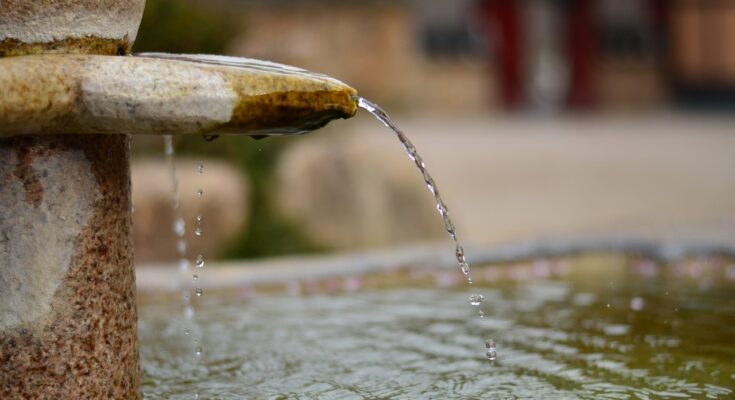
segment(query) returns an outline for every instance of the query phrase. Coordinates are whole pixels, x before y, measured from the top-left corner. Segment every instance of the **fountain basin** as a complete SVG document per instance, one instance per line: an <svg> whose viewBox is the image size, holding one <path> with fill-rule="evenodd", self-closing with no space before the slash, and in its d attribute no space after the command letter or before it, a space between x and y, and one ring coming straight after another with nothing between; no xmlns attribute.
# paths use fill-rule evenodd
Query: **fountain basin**
<svg viewBox="0 0 735 400"><path fill-rule="evenodd" d="M534 399L610 399L633 398L664 399L692 398L731 399L735 391L735 368L732 363L735 307L731 294L735 284L732 254L720 256L698 250L664 262L655 257L668 246L641 246L642 252L620 253L601 249L579 253L556 250L558 245L538 246L538 253L516 248L477 249L468 253L491 264L476 263L472 271L477 285L468 291L447 250L439 245L322 257L298 257L207 266L204 296L197 301L201 337L204 353L197 360L190 340L183 339L184 321L170 318L182 308L177 301L160 301L167 283L155 284L146 269L139 270L141 352L144 396L151 399L165 399L197 393L208 398L289 398L293 397L354 399L481 398ZM490 366L483 354L483 342L490 337L498 343L498 361ZM483 320L467 304L470 293L483 293ZM554 254L553 258L520 258L539 253Z"/></svg>
<svg viewBox="0 0 735 400"><path fill-rule="evenodd" d="M355 90L330 77L275 63L232 57L196 55L156 54L138 57L56 54L0 58L0 91L4 94L0 100L0 136L63 134L185 134L236 133L255 135L270 134L295 134L317 129L333 119L353 117L357 108Z"/></svg>

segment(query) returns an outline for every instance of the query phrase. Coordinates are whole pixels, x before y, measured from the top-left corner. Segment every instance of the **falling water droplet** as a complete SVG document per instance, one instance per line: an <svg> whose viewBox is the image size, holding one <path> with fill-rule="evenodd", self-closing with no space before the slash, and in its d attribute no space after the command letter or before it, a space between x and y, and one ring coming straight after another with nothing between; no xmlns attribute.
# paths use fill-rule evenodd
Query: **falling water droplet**
<svg viewBox="0 0 735 400"><path fill-rule="evenodd" d="M485 314L483 310L478 310L478 315L480 318L484 318L485 316Z"/></svg>
<svg viewBox="0 0 735 400"><path fill-rule="evenodd" d="M173 139L172 135L166 135L164 138L165 154L168 156L173 156L174 152L173 143Z"/></svg>
<svg viewBox="0 0 735 400"><path fill-rule="evenodd" d="M200 287L195 289L195 292L198 297L201 297L203 294L203 289Z"/></svg>
<svg viewBox="0 0 735 400"><path fill-rule="evenodd" d="M186 329L184 332L185 335L188 336L189 336L191 332L190 331L189 329Z"/></svg>
<svg viewBox="0 0 735 400"><path fill-rule="evenodd" d="M173 229L177 236L182 237L184 236L185 232L185 222L183 218L177 218L174 223L173 228Z"/></svg>
<svg viewBox="0 0 735 400"><path fill-rule="evenodd" d="M194 232L196 236L202 236L203 231L202 230L200 227L197 227Z"/></svg>
<svg viewBox="0 0 735 400"><path fill-rule="evenodd" d="M196 220L199 224L200 223L203 221L203 217L202 215L198 215L196 218Z"/></svg>
<svg viewBox="0 0 735 400"><path fill-rule="evenodd" d="M202 354L202 349L201 347L197 347L196 350L196 354L197 356L201 356Z"/></svg>
<svg viewBox="0 0 735 400"><path fill-rule="evenodd" d="M197 167L197 170L199 174L202 174L204 170L204 165L203 163L199 163Z"/></svg>
<svg viewBox="0 0 735 400"><path fill-rule="evenodd" d="M480 306L483 300L484 300L484 296L481 294L473 294L469 296L470 304L473 306Z"/></svg>
<svg viewBox="0 0 735 400"><path fill-rule="evenodd" d="M195 264L197 268L203 268L205 263L203 255L202 256L201 254L197 256Z"/></svg>
<svg viewBox="0 0 735 400"><path fill-rule="evenodd" d="M196 281L199 279L199 278L198 274L193 274L193 280Z"/></svg>
<svg viewBox="0 0 735 400"><path fill-rule="evenodd" d="M185 239L180 239L179 241L178 239L177 246L176 244L178 254L182 257L185 256L187 248L187 243Z"/></svg>
<svg viewBox="0 0 735 400"><path fill-rule="evenodd" d="M198 189L197 191L197 195L198 197L202 197L204 193L202 189Z"/></svg>
<svg viewBox="0 0 735 400"><path fill-rule="evenodd" d="M492 363L494 363L497 359L496 345L494 340L492 339L488 339L485 344L486 352L486 358Z"/></svg>

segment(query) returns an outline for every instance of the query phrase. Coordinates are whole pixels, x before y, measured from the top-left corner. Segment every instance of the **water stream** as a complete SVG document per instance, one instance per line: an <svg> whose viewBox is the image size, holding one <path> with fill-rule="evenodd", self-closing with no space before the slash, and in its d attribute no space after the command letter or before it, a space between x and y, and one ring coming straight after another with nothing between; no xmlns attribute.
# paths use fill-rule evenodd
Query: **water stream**
<svg viewBox="0 0 735 400"><path fill-rule="evenodd" d="M179 182L176 169L174 143L172 135L164 135L164 151L169 167L169 172L171 184L171 205L173 213L173 224L172 229L177 238L176 245L176 251L179 258L178 264L179 272L182 276L182 299L184 326L183 332L184 336L191 339L195 348L194 352L197 357L201 356L203 351L201 346L202 330L197 323L191 297L191 285L189 281L190 262L187 256L188 243L186 237L186 224L180 200ZM192 277L197 297L201 297L203 290L198 286L199 274L195 273ZM198 237L202 235L201 223L203 218L200 214L197 218L195 233ZM194 265L201 269L204 265L203 256L199 254ZM198 172L203 174L203 165L199 163ZM200 188L197 193L198 197L202 197L204 191ZM195 392L192 397L199 398L199 393Z"/></svg>
<svg viewBox="0 0 735 400"><path fill-rule="evenodd" d="M375 104L363 98L359 98L358 105L361 108L369 112L388 128L392 130L403 146L409 157L415 164L421 174L428 189L434 197L437 209L442 219L446 231L455 244L455 253L458 265L465 278L470 287L473 283L469 265L466 259L464 249L457 236L456 228L449 214L448 208L444 202L439 192L438 187L433 178L428 171L425 162L419 154L416 148L400 128L396 125L385 111ZM470 294L469 301L472 306L477 308L479 317L484 318L484 312L480 307L484 299L483 294ZM495 340L490 339L485 342L486 356L491 362L495 362L497 357Z"/></svg>

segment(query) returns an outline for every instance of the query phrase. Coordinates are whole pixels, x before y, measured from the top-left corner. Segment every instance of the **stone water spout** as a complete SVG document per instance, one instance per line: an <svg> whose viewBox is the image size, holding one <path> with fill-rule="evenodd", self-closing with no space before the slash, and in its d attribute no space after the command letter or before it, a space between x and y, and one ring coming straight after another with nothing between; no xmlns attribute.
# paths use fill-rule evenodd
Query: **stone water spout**
<svg viewBox="0 0 735 400"><path fill-rule="evenodd" d="M145 0L0 0L0 398L97 399L140 399L135 279L132 261L129 153L130 134L209 134L234 133L251 135L292 134L316 129L336 118L350 118L357 110L355 91L335 79L291 67L249 59L215 56L156 54L130 55L144 7Z"/></svg>

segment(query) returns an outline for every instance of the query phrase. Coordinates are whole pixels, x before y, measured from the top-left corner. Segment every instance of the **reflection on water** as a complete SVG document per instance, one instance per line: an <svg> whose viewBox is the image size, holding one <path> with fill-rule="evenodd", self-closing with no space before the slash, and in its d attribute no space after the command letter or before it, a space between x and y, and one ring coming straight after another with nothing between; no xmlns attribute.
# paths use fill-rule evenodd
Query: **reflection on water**
<svg viewBox="0 0 735 400"><path fill-rule="evenodd" d="M573 271L563 278L500 280L483 290L485 319L466 318L471 311L457 306L466 303L467 293L445 289L397 289L301 296L297 292L252 296L248 301L209 297L201 303L206 369L190 360L187 341L181 339L180 321L170 319L177 311L177 304L148 304L140 307L144 393L148 399L189 398L196 389L203 398L233 399L248 398L288 399L295 398L343 399L489 398L494 399L728 399L735 397L735 281L727 279L726 267L720 276L677 277L691 273L691 269L677 274L650 274L645 265L598 276ZM477 350L477 341L492 337L502 350L493 366ZM482 276L496 276L498 270L487 268Z"/></svg>

